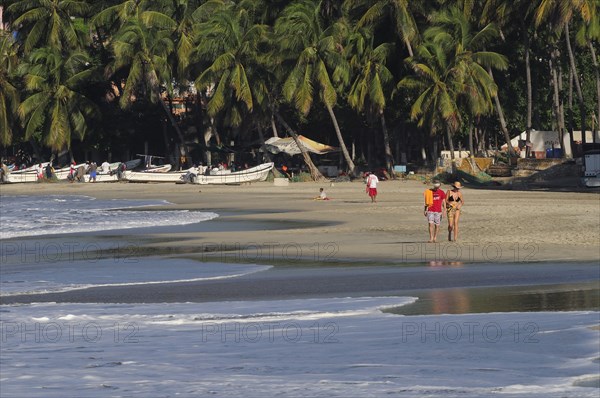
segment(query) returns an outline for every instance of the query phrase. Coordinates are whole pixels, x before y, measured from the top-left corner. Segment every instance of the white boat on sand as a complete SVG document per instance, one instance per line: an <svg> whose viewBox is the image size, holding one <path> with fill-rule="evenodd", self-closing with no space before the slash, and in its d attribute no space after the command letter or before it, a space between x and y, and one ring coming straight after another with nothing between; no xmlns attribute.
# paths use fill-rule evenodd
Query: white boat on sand
<svg viewBox="0 0 600 398"><path fill-rule="evenodd" d="M10 172L7 176L7 181L11 183L16 183L37 182L38 180L38 176L37 172L33 171L21 172L15 171L17 172Z"/></svg>
<svg viewBox="0 0 600 398"><path fill-rule="evenodd" d="M25 169L10 171L7 175L7 181L11 183L15 183L36 182L39 180L38 175L40 164L36 164ZM49 162L41 163L41 172L45 177L46 168Z"/></svg>
<svg viewBox="0 0 600 398"><path fill-rule="evenodd" d="M203 185L214 184L238 184L261 181L265 181L274 164L272 163L265 163L245 170L233 172L226 170L221 171L216 174L209 174L209 175L189 173L184 177L184 181Z"/></svg>
<svg viewBox="0 0 600 398"><path fill-rule="evenodd" d="M124 178L131 182L168 182L173 183L182 182L182 177L189 172L197 172L195 168L173 172L166 172L144 171L127 171Z"/></svg>
<svg viewBox="0 0 600 398"><path fill-rule="evenodd" d="M152 173L166 173L170 171L172 167L170 164L166 164L166 165L157 166L153 165L142 171Z"/></svg>

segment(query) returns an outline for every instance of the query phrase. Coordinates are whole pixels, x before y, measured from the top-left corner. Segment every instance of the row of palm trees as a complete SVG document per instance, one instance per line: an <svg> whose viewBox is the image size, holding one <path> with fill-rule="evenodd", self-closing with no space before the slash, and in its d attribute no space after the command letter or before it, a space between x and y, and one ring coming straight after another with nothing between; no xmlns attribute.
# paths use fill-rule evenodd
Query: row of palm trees
<svg viewBox="0 0 600 398"><path fill-rule="evenodd" d="M99 120L106 117L106 104L118 103L123 113L135 108L142 116L160 110L184 154L186 150L186 134L168 102L175 90L196 95L195 126L222 140L222 135L257 132L262 142L268 129L277 135L277 124L297 139L291 124L327 117L350 174L356 173L355 159L349 149L349 133L342 130L339 114L351 111L381 132L367 140L380 143L387 170L400 158L393 154L390 127L414 123L424 137L443 137L453 157L456 137L469 135L470 141L486 142L478 134L485 123L498 126L506 142L511 137L502 101L511 101L507 108L527 116L520 128L530 132L533 127L535 93L531 53L544 64L537 69L549 71L543 81L550 84L536 89L551 98L552 115L542 122L563 134L576 117L565 118L565 108L579 110L578 125L584 132L595 102L600 117L600 75L595 47L600 41L600 19L597 0L433 0L428 2L405 0L299 0L295 1L163 0L8 0L4 15L11 29L0 31L0 145L26 140L41 143L56 152L70 147L74 139L85 142L87 133L98 128ZM504 94L526 97L525 109L520 109ZM580 73L578 66L591 60L593 79ZM526 82L526 89L511 87L510 72ZM574 87L578 104L567 103L565 81L569 81L569 95ZM315 179L321 177L307 154L302 154ZM586 88L596 81L595 101ZM506 56L494 50L508 48ZM495 77L505 83L498 86Z"/></svg>

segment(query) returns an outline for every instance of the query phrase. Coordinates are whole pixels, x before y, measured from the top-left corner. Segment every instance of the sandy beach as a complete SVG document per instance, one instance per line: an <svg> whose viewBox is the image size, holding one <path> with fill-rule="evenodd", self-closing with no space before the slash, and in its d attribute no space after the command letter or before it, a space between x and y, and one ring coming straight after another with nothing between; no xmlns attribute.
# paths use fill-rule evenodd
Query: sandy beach
<svg viewBox="0 0 600 398"><path fill-rule="evenodd" d="M282 188L266 182L240 186L214 186L120 183L98 184L69 184L63 183L2 185L0 195L87 195L101 199L163 199L173 204L160 208L213 211L221 215L216 220L201 224L203 229L181 227L165 230L158 224L155 231L143 245L145 249L166 250L172 254L204 252L220 256L223 251L229 253L227 258L255 262L310 260L319 262L358 261L373 263L437 261L444 262L484 262L597 261L600 257L600 196L596 193L496 190L464 188L465 205L463 209L459 242L448 242L445 218L436 244L428 243L427 224L422 212L422 193L428 186L416 181L401 180L380 182L378 203L371 204L361 182L324 184L296 183ZM319 187L324 187L331 201L318 201L311 199L318 194ZM238 227L245 224L254 224L255 228ZM228 223L237 227L226 228ZM218 222L220 227L210 227Z"/></svg>

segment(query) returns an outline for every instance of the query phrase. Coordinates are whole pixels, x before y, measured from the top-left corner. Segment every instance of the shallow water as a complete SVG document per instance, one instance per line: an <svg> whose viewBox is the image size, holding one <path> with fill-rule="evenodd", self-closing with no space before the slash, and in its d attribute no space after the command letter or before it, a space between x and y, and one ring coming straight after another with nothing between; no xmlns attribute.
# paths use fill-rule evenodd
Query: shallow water
<svg viewBox="0 0 600 398"><path fill-rule="evenodd" d="M504 312L574 311L584 310L595 311L600 311L600 282L595 282L575 284L563 284L540 286L446 289L437 289L415 294L419 298L415 303L396 309L390 310L391 313L407 315L436 314L458 314Z"/></svg>
<svg viewBox="0 0 600 398"><path fill-rule="evenodd" d="M171 251L169 257L153 257L151 251L135 252L153 239L142 235L156 230L140 228L150 212L126 210L127 214L117 213L141 234L138 241L107 231L82 233L55 238L45 235L0 242L0 341L0 395L14 397L63 397L76 390L76 396L229 396L350 397L355 396L452 397L475 396L592 397L598 397L599 284L597 263L481 264L370 264L314 262L310 264L300 261L283 266L267 266L259 260L247 264L234 252L205 256L196 249L184 258ZM89 215L79 210L38 225L19 224L27 230L54 234L59 223L70 233ZM109 205L89 212L115 213ZM92 201L80 199L87 207ZM226 228L237 228L235 221Z"/></svg>
<svg viewBox="0 0 600 398"><path fill-rule="evenodd" d="M48 196L1 196L0 201L0 213L2 217L2 228L0 232L0 239L5 239L21 237L43 237L49 235L106 231L110 230L160 226L193 224L212 219L218 216L215 212L208 212L181 210L166 210L154 211L151 216L146 212L135 210L143 207L164 205L169 203L163 200L131 200L123 199L101 200L86 196L68 195L50 195Z"/></svg>

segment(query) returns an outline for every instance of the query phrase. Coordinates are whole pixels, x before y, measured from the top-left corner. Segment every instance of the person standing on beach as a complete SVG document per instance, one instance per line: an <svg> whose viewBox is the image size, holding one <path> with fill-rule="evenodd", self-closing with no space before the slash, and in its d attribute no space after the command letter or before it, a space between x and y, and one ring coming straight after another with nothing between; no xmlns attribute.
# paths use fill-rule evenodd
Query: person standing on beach
<svg viewBox="0 0 600 398"><path fill-rule="evenodd" d="M1 162L0 165L0 183L7 183L8 181L8 177L9 171L7 165L3 162Z"/></svg>
<svg viewBox="0 0 600 398"><path fill-rule="evenodd" d="M433 181L433 188L426 190L424 194L425 198L425 203L424 214L428 221L430 238L428 242L432 244L436 242L440 224L443 217L442 214L442 208L445 207L445 200L446 196L443 190L439 189L441 185L439 181Z"/></svg>
<svg viewBox="0 0 600 398"><path fill-rule="evenodd" d="M47 179L50 180L52 179L54 175L53 168L51 163L48 163L45 170L46 176Z"/></svg>
<svg viewBox="0 0 600 398"><path fill-rule="evenodd" d="M464 199L462 193L459 191L462 187L461 183L457 181L452 185L453 189L447 191L446 196L446 207L448 223L448 240L456 242L458 239L460 211L461 208L464 204Z"/></svg>
<svg viewBox="0 0 600 398"><path fill-rule="evenodd" d="M73 161L70 166L69 174L67 178L71 183L74 182L76 173L76 171L75 167L76 163Z"/></svg>
<svg viewBox="0 0 600 398"><path fill-rule="evenodd" d="M125 174L126 168L127 168L125 163L119 163L118 167L117 168L117 179L120 181L124 179L125 178Z"/></svg>
<svg viewBox="0 0 600 398"><path fill-rule="evenodd" d="M378 177L374 174L369 172L367 176L366 183L366 191L370 197L372 202L372 203L377 202L376 197L377 199L377 185L379 181Z"/></svg>
<svg viewBox="0 0 600 398"><path fill-rule="evenodd" d="M85 170L85 166L83 165L81 165L77 168L76 173L76 178L77 182L84 182Z"/></svg>
<svg viewBox="0 0 600 398"><path fill-rule="evenodd" d="M98 167L96 163L92 161L90 164L89 169L90 178L89 176L89 182L96 182L97 173L97 169Z"/></svg>

